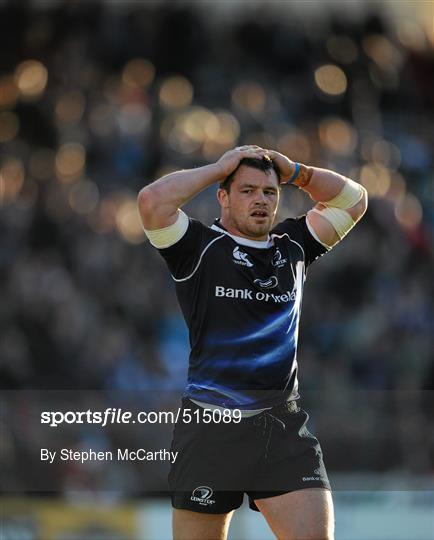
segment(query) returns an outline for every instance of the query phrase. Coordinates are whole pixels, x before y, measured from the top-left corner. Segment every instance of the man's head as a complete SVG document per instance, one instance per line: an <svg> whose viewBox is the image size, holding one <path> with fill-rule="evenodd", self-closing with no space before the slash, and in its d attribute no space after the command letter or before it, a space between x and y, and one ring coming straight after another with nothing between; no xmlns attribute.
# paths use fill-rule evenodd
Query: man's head
<svg viewBox="0 0 434 540"><path fill-rule="evenodd" d="M217 196L221 207L221 223L232 234L256 240L265 240L273 224L279 201L280 190L279 173L273 161L268 158L259 159L253 158L243 158L239 165L220 185Z"/></svg>

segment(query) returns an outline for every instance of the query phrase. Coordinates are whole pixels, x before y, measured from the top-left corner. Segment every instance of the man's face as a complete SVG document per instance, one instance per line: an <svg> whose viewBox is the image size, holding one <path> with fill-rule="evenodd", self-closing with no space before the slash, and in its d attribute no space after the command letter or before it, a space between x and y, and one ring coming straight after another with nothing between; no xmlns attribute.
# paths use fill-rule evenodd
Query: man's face
<svg viewBox="0 0 434 540"><path fill-rule="evenodd" d="M236 172L229 192L219 188L218 197L222 209L221 220L224 227L232 234L255 240L265 240L273 225L279 202L279 180L274 170L265 172L248 166L242 165Z"/></svg>

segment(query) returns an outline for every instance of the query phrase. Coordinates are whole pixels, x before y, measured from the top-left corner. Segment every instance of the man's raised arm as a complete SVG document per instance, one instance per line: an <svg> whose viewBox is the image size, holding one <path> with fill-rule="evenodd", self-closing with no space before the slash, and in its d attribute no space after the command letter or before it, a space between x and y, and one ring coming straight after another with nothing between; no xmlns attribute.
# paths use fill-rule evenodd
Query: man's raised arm
<svg viewBox="0 0 434 540"><path fill-rule="evenodd" d="M267 152L261 148L249 146L236 148L225 153L216 163L193 169L177 171L163 177L143 188L140 192L138 198L139 211L144 228L148 230L162 229L175 223L178 216L178 209L206 188L215 183L222 181L235 170L243 158L262 158Z"/></svg>
<svg viewBox="0 0 434 540"><path fill-rule="evenodd" d="M281 173L281 183L292 183L310 195L311 199L318 203L307 214L307 224L310 231L315 238L328 248L332 247L341 240L361 218L366 211L368 202L367 191L363 186L333 171L315 167L308 166L294 162L285 156L277 152L269 150L268 154L278 167Z"/></svg>

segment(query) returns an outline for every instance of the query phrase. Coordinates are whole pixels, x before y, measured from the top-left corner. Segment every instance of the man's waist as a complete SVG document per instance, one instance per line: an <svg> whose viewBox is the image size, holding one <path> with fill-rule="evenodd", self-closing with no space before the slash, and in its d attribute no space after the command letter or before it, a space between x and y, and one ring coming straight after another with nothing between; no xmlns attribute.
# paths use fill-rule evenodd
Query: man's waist
<svg viewBox="0 0 434 540"><path fill-rule="evenodd" d="M297 385L292 384L290 388L273 388L265 389L221 387L204 386L200 384L189 383L185 389L184 396L198 404L209 409L214 408L222 410L235 409L240 410L244 413L243 417L253 416L276 406L284 405L285 403L299 399L299 395L297 391Z"/></svg>
<svg viewBox="0 0 434 540"><path fill-rule="evenodd" d="M280 404L269 407L257 409L243 409L239 408L231 409L213 404L196 400L191 398L189 398L192 402L201 407L206 409L213 410L226 411L233 411L233 416L239 416L238 410L241 412L241 418L247 418L258 415L265 411L269 411L275 414L286 414L291 413L298 412L299 408L297 401L294 399L286 401Z"/></svg>
<svg viewBox="0 0 434 540"><path fill-rule="evenodd" d="M205 402L200 401L190 398L189 399L195 404L206 409L213 410L218 410L222 412L225 411L232 411L232 416L239 415L235 411L241 411L241 418L246 418L257 415L266 410L272 409L270 407L258 409L243 409L233 408L229 409L225 407L220 406Z"/></svg>

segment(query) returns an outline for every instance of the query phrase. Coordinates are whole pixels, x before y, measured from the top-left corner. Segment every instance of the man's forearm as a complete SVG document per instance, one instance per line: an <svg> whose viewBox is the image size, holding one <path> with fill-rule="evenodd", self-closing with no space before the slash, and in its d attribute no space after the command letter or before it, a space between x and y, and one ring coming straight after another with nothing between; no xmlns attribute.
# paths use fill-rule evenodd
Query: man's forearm
<svg viewBox="0 0 434 540"><path fill-rule="evenodd" d="M142 189L141 193L152 198L155 204L163 205L167 207L171 207L175 210L179 208L203 190L215 183L221 181L224 177L224 173L221 168L216 162L199 168L177 171L169 174L159 179Z"/></svg>
<svg viewBox="0 0 434 540"><path fill-rule="evenodd" d="M178 171L165 176L145 187L140 191L138 199L139 210L144 228L153 230L167 227L175 223L179 214L179 208L203 190L215 183L224 181L238 166L243 158L262 159L267 152L262 148L248 145L227 151L216 163L193 169Z"/></svg>

